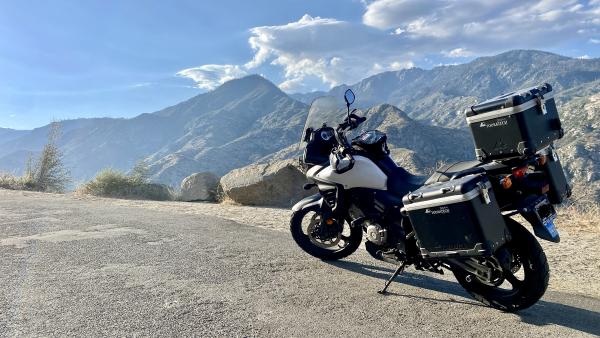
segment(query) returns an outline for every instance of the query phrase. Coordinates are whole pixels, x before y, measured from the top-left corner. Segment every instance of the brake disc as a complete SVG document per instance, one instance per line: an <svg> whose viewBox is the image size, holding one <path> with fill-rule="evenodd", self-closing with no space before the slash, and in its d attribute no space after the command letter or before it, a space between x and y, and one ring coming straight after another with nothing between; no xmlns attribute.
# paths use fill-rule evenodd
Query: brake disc
<svg viewBox="0 0 600 338"><path fill-rule="evenodd" d="M320 236L322 232L321 230L322 222L321 216L318 214L314 214L312 217L307 229L308 236L311 242L315 245L322 248L330 248L336 246L340 242L341 238L341 232L338 231L335 236L323 238Z"/></svg>

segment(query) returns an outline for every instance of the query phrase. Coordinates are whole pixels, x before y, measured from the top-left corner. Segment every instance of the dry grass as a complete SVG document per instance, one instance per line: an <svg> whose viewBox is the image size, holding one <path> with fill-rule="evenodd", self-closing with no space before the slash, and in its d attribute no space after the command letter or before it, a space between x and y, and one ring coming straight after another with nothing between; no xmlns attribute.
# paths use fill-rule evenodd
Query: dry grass
<svg viewBox="0 0 600 338"><path fill-rule="evenodd" d="M104 197L165 201L174 199L174 194L168 186L149 182L145 175L139 170L135 170L129 175L113 169L104 169L96 175L94 179L80 186L77 190L78 193Z"/></svg>
<svg viewBox="0 0 600 338"><path fill-rule="evenodd" d="M565 226L566 228L578 230L585 230L597 232L600 232L600 204L596 203L567 203L566 205L559 207L557 211L559 215L561 225Z"/></svg>
<svg viewBox="0 0 600 338"><path fill-rule="evenodd" d="M6 173L0 173L0 188L14 190L34 190L34 184L33 180L31 176L16 176L12 174Z"/></svg>

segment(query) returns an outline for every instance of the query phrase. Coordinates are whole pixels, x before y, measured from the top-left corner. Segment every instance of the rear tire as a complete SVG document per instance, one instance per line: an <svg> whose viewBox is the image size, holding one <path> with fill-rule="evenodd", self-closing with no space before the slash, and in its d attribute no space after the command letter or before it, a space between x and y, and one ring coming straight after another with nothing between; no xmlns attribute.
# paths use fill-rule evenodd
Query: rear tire
<svg viewBox="0 0 600 338"><path fill-rule="evenodd" d="M512 286L512 290L502 289L500 285L496 286L485 284L468 272L458 268L452 270L458 282L477 300L489 306L508 312L513 312L528 308L536 303L544 294L547 288L549 280L549 268L545 254L539 243L533 235L519 223L507 217L506 222L512 236L512 240L503 246L518 255L520 261L519 268L514 267L515 271L507 271L503 268L504 281ZM514 275L521 270L524 276L521 280Z"/></svg>
<svg viewBox="0 0 600 338"><path fill-rule="evenodd" d="M309 214L313 213L320 214L320 206L315 206L294 212L291 217L290 228L291 233L294 240L302 250L315 257L324 260L338 260L346 257L355 252L362 242L362 227L350 227L347 222L342 221L345 227L349 228L349 234L344 241L347 241L346 245L342 248L337 249L333 247L330 249L317 246L303 230L303 220L310 218Z"/></svg>

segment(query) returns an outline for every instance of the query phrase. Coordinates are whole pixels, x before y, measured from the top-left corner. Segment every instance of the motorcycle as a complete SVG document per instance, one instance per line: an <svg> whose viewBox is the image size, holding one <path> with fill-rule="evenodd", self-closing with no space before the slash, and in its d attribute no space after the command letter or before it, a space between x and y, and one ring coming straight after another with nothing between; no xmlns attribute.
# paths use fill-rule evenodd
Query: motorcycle
<svg viewBox="0 0 600 338"><path fill-rule="evenodd" d="M311 105L300 144L303 154L300 160L308 181L304 189L318 188L318 193L302 200L293 206L290 228L293 239L304 252L323 260L339 260L355 252L366 237L365 250L376 259L399 266L379 293L384 294L395 278L408 266L413 265L415 269L443 274L445 269L452 272L461 286L480 302L504 311L517 311L532 306L542 297L548 287L549 267L544 251L532 233L512 216L520 215L532 225L536 236L557 243L560 239L554 224L556 212L549 198L553 192L561 198L571 193L552 191L556 165L563 172L551 144L535 153L527 152L524 156L459 162L441 167L429 178L412 175L390 158L386 133L362 127L367 119L359 109L350 109L356 98L350 89L344 95L345 104L332 97L317 98ZM539 101L548 106L548 99ZM485 125L477 120L477 127ZM506 118L505 114L495 119Z"/></svg>

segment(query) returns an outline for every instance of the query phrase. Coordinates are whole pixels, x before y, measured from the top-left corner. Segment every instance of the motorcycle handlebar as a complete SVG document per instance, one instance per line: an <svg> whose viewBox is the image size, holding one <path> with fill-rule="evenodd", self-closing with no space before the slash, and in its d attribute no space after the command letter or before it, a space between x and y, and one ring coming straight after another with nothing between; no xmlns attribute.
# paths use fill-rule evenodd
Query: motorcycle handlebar
<svg viewBox="0 0 600 338"><path fill-rule="evenodd" d="M351 152L352 148L345 136L344 133L345 130L351 130L356 128L367 119L364 117L360 117L353 113L351 113L346 121L338 125L338 127L335 132L335 136L337 141L341 148L343 155L352 158Z"/></svg>

